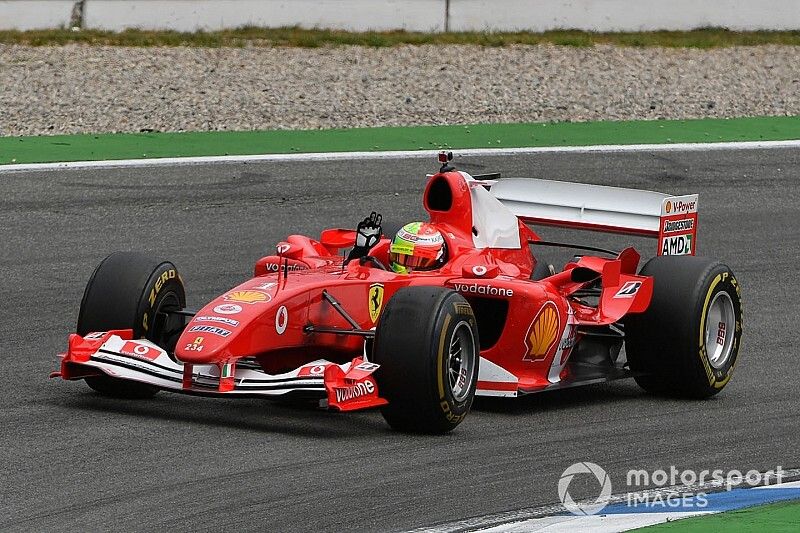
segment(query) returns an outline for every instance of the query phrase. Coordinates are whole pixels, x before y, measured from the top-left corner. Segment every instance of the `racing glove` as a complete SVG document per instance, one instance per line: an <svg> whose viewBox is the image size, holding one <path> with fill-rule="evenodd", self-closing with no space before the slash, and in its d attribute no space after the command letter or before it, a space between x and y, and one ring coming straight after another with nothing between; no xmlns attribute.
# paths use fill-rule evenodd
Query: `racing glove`
<svg viewBox="0 0 800 533"><path fill-rule="evenodd" d="M377 244L381 237L382 231L381 224L382 216L376 212L372 212L368 217L358 223L356 231L356 240L355 245L348 255L347 262L368 255L371 248Z"/></svg>

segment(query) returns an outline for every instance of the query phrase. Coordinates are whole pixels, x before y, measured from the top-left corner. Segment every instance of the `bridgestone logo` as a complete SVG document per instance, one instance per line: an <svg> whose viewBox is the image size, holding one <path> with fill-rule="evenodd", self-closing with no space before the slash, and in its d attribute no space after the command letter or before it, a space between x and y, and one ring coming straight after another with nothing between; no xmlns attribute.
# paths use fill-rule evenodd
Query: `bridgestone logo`
<svg viewBox="0 0 800 533"><path fill-rule="evenodd" d="M496 287L489 285L468 284L456 283L454 285L455 290L462 293L470 293L475 294L496 296L513 297L514 293L513 289L500 287Z"/></svg>
<svg viewBox="0 0 800 533"><path fill-rule="evenodd" d="M668 220L664 222L664 227L663 232L667 233L679 231L689 231L693 229L694 225L694 219L682 219L680 220Z"/></svg>
<svg viewBox="0 0 800 533"><path fill-rule="evenodd" d="M373 382L369 380L357 383L356 385L349 387L335 387L336 401L339 402L343 402L371 394L375 391L375 386Z"/></svg>

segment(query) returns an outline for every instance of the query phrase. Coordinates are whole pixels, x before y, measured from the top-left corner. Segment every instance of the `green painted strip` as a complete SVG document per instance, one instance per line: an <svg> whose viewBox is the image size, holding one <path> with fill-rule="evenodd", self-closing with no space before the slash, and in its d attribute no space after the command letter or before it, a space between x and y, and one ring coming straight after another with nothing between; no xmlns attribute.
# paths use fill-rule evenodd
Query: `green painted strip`
<svg viewBox="0 0 800 533"><path fill-rule="evenodd" d="M470 44L484 46L505 46L515 44L534 45L544 43L572 46L591 46L595 44L614 44L620 46L654 46L707 48L727 46L750 46L767 44L782 45L800 45L800 31L757 31L741 32L718 28L706 28L686 31L626 32L599 33L577 30L554 30L541 33L519 32L510 33L496 32L466 32L426 33L401 31L369 32L348 32L339 30L307 29L296 27L270 28L244 27L222 31L185 33L173 31L151 31L130 28L120 32L85 29L74 31L70 28L20 31L12 30L0 31L0 43L36 45L62 45L72 43L84 43L92 45L133 46L190 46L209 47L232 46L293 46L314 48L324 46L355 45L374 47L433 44Z"/></svg>
<svg viewBox="0 0 800 533"><path fill-rule="evenodd" d="M767 531L771 533L796 533L800 525L800 501L777 503L693 518L688 518L651 526L637 530L648 533L704 533L716 531L723 531L729 533L756 532Z"/></svg>
<svg viewBox="0 0 800 533"><path fill-rule="evenodd" d="M114 134L7 137L0 138L0 164L198 156L360 151L410 150L448 148L458 149L557 146L582 146L602 144L634 144L739 141L800 140L800 117L754 117L756 118L640 121L616 121L573 123L486 124L463 126L386 127L370 128L318 130L282 130L243 132L210 132Z"/></svg>

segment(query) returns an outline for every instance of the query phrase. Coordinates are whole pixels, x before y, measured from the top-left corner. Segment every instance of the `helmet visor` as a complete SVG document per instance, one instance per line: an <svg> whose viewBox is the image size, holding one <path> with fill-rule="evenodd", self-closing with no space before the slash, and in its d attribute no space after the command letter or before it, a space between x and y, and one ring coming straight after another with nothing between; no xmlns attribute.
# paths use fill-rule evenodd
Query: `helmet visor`
<svg viewBox="0 0 800 533"><path fill-rule="evenodd" d="M399 265L412 270L429 270L437 268L441 262L434 257L424 257L417 255L411 255L402 253L393 252L389 254L389 259L391 263Z"/></svg>

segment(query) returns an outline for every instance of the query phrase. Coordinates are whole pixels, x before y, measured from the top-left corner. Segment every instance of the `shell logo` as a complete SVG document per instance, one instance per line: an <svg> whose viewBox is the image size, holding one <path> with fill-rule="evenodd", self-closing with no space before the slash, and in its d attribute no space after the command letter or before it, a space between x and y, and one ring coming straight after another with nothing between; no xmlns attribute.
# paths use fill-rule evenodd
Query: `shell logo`
<svg viewBox="0 0 800 533"><path fill-rule="evenodd" d="M665 210L667 214L671 213L672 209L672 202L668 200L666 203L665 208Z"/></svg>
<svg viewBox="0 0 800 533"><path fill-rule="evenodd" d="M240 291L236 291L229 293L224 296L224 300L230 302L235 302L247 304L252 304L271 301L271 296L268 294L260 291L250 290L244 290Z"/></svg>
<svg viewBox="0 0 800 533"><path fill-rule="evenodd" d="M560 323L560 319L558 310L556 306L551 300L544 304L535 317L528 330L526 342L527 353L523 360L530 361L538 361L544 359L555 344L558 338Z"/></svg>

